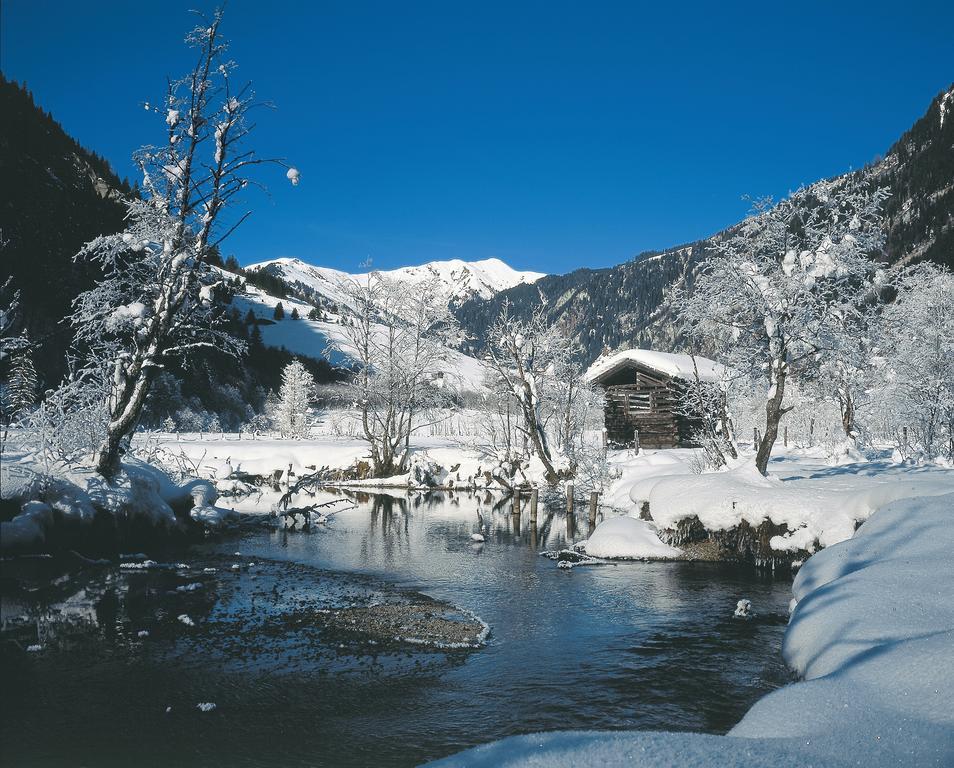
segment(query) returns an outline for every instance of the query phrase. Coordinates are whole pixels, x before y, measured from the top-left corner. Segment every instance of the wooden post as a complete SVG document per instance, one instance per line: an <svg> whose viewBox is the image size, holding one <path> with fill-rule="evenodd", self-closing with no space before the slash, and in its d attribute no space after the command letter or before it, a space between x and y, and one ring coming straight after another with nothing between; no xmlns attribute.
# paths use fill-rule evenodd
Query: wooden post
<svg viewBox="0 0 954 768"><path fill-rule="evenodd" d="M788 447L788 426L784 426L784 436L783 441L784 447Z"/></svg>
<svg viewBox="0 0 954 768"><path fill-rule="evenodd" d="M520 493L519 489L514 489L512 500L512 514L519 516L520 514Z"/></svg>
<svg viewBox="0 0 954 768"><path fill-rule="evenodd" d="M598 503L599 493L596 491L592 491L590 495L589 510L589 526L594 527L596 522Z"/></svg>
<svg viewBox="0 0 954 768"><path fill-rule="evenodd" d="M538 497L538 489L533 487L530 497L530 520L534 525L537 521Z"/></svg>
<svg viewBox="0 0 954 768"><path fill-rule="evenodd" d="M640 449L640 443L639 430L634 428L634 451L638 456Z"/></svg>
<svg viewBox="0 0 954 768"><path fill-rule="evenodd" d="M566 483L566 492L567 514L572 516L573 512L574 494L574 486L572 482Z"/></svg>

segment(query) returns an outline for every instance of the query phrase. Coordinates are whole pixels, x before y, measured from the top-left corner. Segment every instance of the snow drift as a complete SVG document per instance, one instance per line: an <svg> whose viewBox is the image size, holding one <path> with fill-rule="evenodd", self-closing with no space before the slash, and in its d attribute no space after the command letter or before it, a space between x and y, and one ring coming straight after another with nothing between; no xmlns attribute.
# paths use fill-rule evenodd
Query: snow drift
<svg viewBox="0 0 954 768"><path fill-rule="evenodd" d="M676 558L682 555L681 551L662 542L651 525L645 521L629 517L608 518L599 524L585 544L585 551L588 556L606 559L659 559Z"/></svg>

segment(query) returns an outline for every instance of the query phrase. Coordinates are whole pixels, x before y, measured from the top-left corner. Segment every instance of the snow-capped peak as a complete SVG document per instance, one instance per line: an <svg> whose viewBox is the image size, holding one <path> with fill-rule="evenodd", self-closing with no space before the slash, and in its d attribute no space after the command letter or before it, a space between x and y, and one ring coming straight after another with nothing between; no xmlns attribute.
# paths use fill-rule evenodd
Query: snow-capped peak
<svg viewBox="0 0 954 768"><path fill-rule="evenodd" d="M546 275L536 272L515 270L497 257L483 260L469 262L458 259L431 262L389 270L378 270L381 274L392 280L413 285L435 278L444 286L448 301L456 304L474 297L489 299L497 293L523 283L532 284ZM351 279L361 281L367 274L353 274L329 268L316 266L295 258L279 258L251 265L247 269L253 271L265 270L280 277L290 284L298 283L325 296L333 301L339 302L343 299L339 287L343 280Z"/></svg>

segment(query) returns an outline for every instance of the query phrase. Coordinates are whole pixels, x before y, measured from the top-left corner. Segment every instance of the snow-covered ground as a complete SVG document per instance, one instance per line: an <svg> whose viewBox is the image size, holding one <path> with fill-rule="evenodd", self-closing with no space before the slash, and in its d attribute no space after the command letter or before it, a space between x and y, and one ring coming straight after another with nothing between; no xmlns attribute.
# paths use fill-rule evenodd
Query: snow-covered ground
<svg viewBox="0 0 954 768"><path fill-rule="evenodd" d="M514 737L453 756L433 765L450 766L601 766L631 765L662 766L709 765L749 767L772 765L839 766L954 766L954 494L895 501L875 513L852 538L812 556L794 581L795 605L782 653L802 680L762 698L727 736L648 732L560 732Z"/></svg>

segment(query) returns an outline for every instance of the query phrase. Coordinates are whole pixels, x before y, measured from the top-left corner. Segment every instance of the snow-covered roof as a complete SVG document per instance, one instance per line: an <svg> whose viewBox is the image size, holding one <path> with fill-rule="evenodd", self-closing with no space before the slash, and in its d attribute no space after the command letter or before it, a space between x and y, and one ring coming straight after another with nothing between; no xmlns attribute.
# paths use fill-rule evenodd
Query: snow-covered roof
<svg viewBox="0 0 954 768"><path fill-rule="evenodd" d="M584 374L585 381L594 382L633 363L669 376L684 379L694 379L697 366L700 380L710 382L717 382L721 380L725 369L722 365L710 359L698 355L694 357L695 367L693 361L693 356L681 354L642 349L629 349L598 358Z"/></svg>

